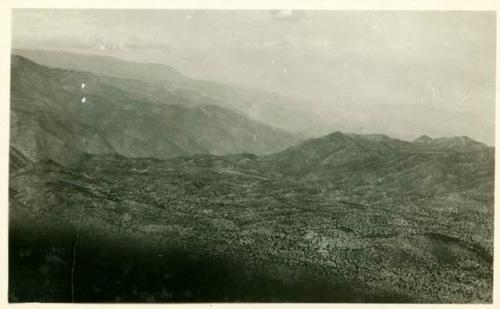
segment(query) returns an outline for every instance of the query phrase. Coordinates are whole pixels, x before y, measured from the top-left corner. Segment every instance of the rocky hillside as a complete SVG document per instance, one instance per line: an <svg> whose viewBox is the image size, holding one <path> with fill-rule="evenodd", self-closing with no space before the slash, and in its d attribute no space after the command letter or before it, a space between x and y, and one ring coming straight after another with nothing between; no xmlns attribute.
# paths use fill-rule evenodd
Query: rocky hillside
<svg viewBox="0 0 500 309"><path fill-rule="evenodd" d="M86 55L55 51L18 49L13 51L14 54L19 55L48 67L92 73L96 75L136 80L137 85L127 85L128 89L133 90L135 96L141 95L149 101L161 103L168 97L184 104L197 105L208 103L236 111L250 118L296 134L308 131L312 126L322 125L328 121L319 120L310 107L302 101L284 97L278 94L243 87L236 85L230 85L192 78L184 75L174 68L166 65L154 63L137 63L106 56Z"/></svg>
<svg viewBox="0 0 500 309"><path fill-rule="evenodd" d="M146 157L163 158L201 153L224 154L246 152L261 154L273 152L287 147L297 141L295 137L283 131L252 120L239 113L218 106L196 102L163 88L159 89L153 85L140 81L97 76L89 73L47 68L19 56L14 56L12 60L11 107L11 145L28 158L35 161L48 158L60 163L67 163L76 160L83 154L115 153L130 157Z"/></svg>
<svg viewBox="0 0 500 309"><path fill-rule="evenodd" d="M454 136L468 132L470 137L490 145L494 145L494 115L486 118L467 111L441 109L424 104L415 105L405 101L400 104L388 104L384 102L360 102L346 98L337 98L333 92L331 100L324 102L316 102L299 98L284 97L278 94L243 87L195 79L180 73L177 69L163 64L137 63L106 56L86 55L57 51L19 49L12 52L46 66L92 73L98 75L138 80L138 85L133 87L135 94L147 95L148 101L162 102L169 93L175 93L175 100L182 100L183 104L199 104L209 102L214 105L235 110L251 118L307 138L321 136L337 130L363 134L376 132L407 140L413 140L423 133L439 136ZM147 86L139 83L139 81L147 81Z"/></svg>
<svg viewBox="0 0 500 309"><path fill-rule="evenodd" d="M463 147L455 144L455 138L434 142L430 149L418 142L404 142L380 135L361 136L337 132L268 156L245 154L222 156L203 154L161 160L150 158L128 158L114 154L85 155L76 163L64 166L52 161L32 163L12 147L10 185L11 245L10 301L44 301L109 302L132 301L170 302L174 301L323 302L432 302L445 303L492 302L493 232L493 149L486 146Z"/></svg>
<svg viewBox="0 0 500 309"><path fill-rule="evenodd" d="M259 161L261 167L283 176L292 178L298 181L316 181L326 183L332 187L339 186L350 191L370 192L374 189L384 195L391 194L395 195L416 194L427 196L438 192L444 194L462 194L479 191L492 193L494 170L494 148L488 146L466 137L455 137L434 139L422 137L413 142L408 142L381 135L359 135L336 132L319 138L310 140L277 153L262 157Z"/></svg>
<svg viewBox="0 0 500 309"><path fill-rule="evenodd" d="M96 75L92 73L46 67L16 55L12 59L9 203L9 301L17 302L353 302L483 303L492 301L493 273L494 149L467 137L430 138L424 135L411 143L380 134L362 135L337 132L299 142L295 136L255 120L228 107L230 96L204 92L197 87L185 86L183 75L168 67L159 68L169 77L160 82Z"/></svg>

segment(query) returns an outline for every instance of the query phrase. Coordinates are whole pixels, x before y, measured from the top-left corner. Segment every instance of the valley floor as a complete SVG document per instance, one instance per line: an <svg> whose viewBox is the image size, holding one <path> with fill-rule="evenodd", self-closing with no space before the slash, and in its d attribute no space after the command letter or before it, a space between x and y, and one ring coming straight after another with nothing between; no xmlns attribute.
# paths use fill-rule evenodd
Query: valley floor
<svg viewBox="0 0 500 309"><path fill-rule="evenodd" d="M20 164L11 170L10 203L9 298L11 302L192 302L206 301L287 302L408 302L431 303L483 303L492 301L493 199L490 195L459 194L424 196L410 192L403 194L379 190L375 187L349 187L341 183L303 182L258 169L251 156L227 157L204 155L166 160L146 159L130 159L113 155L89 156L78 165L64 167L50 161L34 164Z"/></svg>

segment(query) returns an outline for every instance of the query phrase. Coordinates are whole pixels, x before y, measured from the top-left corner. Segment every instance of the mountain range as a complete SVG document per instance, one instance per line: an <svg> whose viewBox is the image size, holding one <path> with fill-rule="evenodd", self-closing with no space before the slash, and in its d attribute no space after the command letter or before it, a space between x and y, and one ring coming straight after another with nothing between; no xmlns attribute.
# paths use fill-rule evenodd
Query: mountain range
<svg viewBox="0 0 500 309"><path fill-rule="evenodd" d="M279 94L233 85L195 79L183 74L178 70L168 65L153 63L136 63L107 56L85 55L58 51L15 49L12 53L25 57L45 66L91 73L98 75L146 81L149 83L148 87L138 86L133 89L148 95L149 100L157 99L162 100L168 91L172 92L184 102L204 102L235 110L254 120L268 124L304 138L319 137L337 130L362 134L380 133L405 140L412 140L425 133L433 137L463 135L466 131L470 137L490 145L494 145L494 121L484 121L485 118L466 111L441 109L431 105L402 102L395 104L380 102L373 104L369 102L345 101L336 99L334 93L330 102L322 102L286 97Z"/></svg>
<svg viewBox="0 0 500 309"><path fill-rule="evenodd" d="M279 106L287 99L263 93L246 92L190 79L169 66L135 65L99 57L76 58L62 55L50 68L21 56L12 56L11 81L11 123L9 200L10 204L9 297L10 302L184 302L188 301L305 302L362 302L483 303L492 301L493 274L494 148L464 136L435 138L424 135L409 142L381 134L354 134L336 130L320 136L299 134L271 121L275 117L286 118L300 110L289 109L280 115ZM266 119L249 115L255 105ZM33 60L56 61L52 54L47 55ZM256 105L248 98L267 98ZM264 101L277 103L270 107Z"/></svg>
<svg viewBox="0 0 500 309"><path fill-rule="evenodd" d="M475 186L484 184L483 179L491 185L488 179L492 179L494 167L494 149L467 137L435 138L421 137L412 142L408 142L377 134L367 135L347 134L336 132L319 138L309 140L280 152L263 157L260 164L267 170L273 171L285 176L312 181L326 181L331 184L341 184L347 180L352 188L359 189L376 187L385 193L403 194L419 191L429 193L439 190L448 193L454 192L458 193L477 189ZM472 178L478 181L465 181Z"/></svg>
<svg viewBox="0 0 500 309"><path fill-rule="evenodd" d="M97 76L89 73L47 68L20 56L14 56L12 60L11 107L12 118L11 133L12 146L32 160L48 158L61 163L78 159L79 154L115 153L130 157L148 157L163 158L200 153L222 154L248 152L259 154L280 150L300 140L289 133L251 119L235 111L213 104L201 102L178 95L166 88L157 89L154 85L139 80L123 79ZM85 103L81 102L85 96Z"/></svg>

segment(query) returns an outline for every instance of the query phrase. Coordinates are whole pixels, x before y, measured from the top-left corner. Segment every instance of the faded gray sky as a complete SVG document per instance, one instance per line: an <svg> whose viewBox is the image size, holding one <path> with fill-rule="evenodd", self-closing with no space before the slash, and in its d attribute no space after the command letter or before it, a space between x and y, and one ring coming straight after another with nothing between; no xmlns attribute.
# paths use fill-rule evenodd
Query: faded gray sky
<svg viewBox="0 0 500 309"><path fill-rule="evenodd" d="M495 65L495 12L432 12L332 11L263 11L103 10L16 10L13 15L13 47L57 50L93 54L102 54L142 62L158 62L174 66L185 74L193 77L243 85L316 101L321 106L336 104L388 104L425 105L453 111L471 112L491 124L494 120Z"/></svg>

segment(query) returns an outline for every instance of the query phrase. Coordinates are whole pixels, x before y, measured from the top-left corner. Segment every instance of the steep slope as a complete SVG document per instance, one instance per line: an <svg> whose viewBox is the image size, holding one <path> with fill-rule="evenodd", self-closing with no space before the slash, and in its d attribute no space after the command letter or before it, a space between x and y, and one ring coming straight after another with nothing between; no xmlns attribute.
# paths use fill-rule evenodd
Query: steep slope
<svg viewBox="0 0 500 309"><path fill-rule="evenodd" d="M318 137L337 130L348 132L363 133L379 132L401 139L412 140L424 133L439 136L453 136L467 133L471 137L490 145L494 145L494 116L490 117L488 121L484 121L485 118L466 111L453 111L422 104L387 104L383 102L367 102L361 104L348 98L338 98L333 96L329 102L314 102L309 100L286 97L273 93L245 88L241 86L224 84L194 79L183 75L173 68L162 64L138 63L125 61L110 57L77 54L57 51L31 50L14 50L14 53L26 57L46 66L88 72L100 75L147 81L149 86L134 86L136 95L147 96L148 101L161 101L172 92L176 100L182 100L183 104L212 104L238 111L248 117L305 137Z"/></svg>
<svg viewBox="0 0 500 309"><path fill-rule="evenodd" d="M175 94L175 99L185 104L194 104L199 105L208 103L240 112L250 118L293 133L298 133L308 131L312 124L318 125L318 120L308 105L301 101L283 97L277 94L251 89L236 85L229 85L208 81L194 79L183 75L173 68L162 64L144 63L136 63L105 56L87 55L56 51L17 49L12 53L25 57L45 66L91 73L102 76L116 77L136 80L139 85L130 85L134 90L135 96L140 95L149 101L160 102L170 94ZM147 82L146 86L141 82Z"/></svg>
<svg viewBox="0 0 500 309"><path fill-rule="evenodd" d="M291 147L283 151L260 158L258 163L261 167L282 175L302 181L314 181L326 182L348 191L376 191L383 195L389 192L400 195L409 194L420 195L462 193L475 190L485 185L492 186L494 167L494 149L469 138L461 137L430 139L421 138L412 143L395 139L382 135L359 135L336 132L316 139L311 139L299 145Z"/></svg>
<svg viewBox="0 0 500 309"><path fill-rule="evenodd" d="M294 175L301 177L312 177L316 174L325 174L323 175L316 175L321 178L344 177L341 175L334 174L328 175L335 168L355 167L354 164L361 164L358 168L363 169L371 166L360 166L373 160L371 167L376 168L382 167L377 165L377 159L387 156L385 159L389 160L394 156L412 149L412 144L407 142L393 139L383 135L364 135L346 134L338 131L319 138L309 140L301 144L289 148L281 152L262 158L262 163L267 164L274 170L285 174Z"/></svg>
<svg viewBox="0 0 500 309"><path fill-rule="evenodd" d="M164 96L155 95L155 102L148 101L146 96L135 91L141 83L136 81L97 76L89 73L52 69L37 64L20 56L13 56L12 61L11 105L12 113L11 136L12 146L32 160L47 158L63 163L77 159L83 153L116 153L130 157L145 157L166 158L174 156L202 153L222 154L248 152L259 154L272 152L293 144L296 140L293 136L285 132L251 120L236 112L213 105L197 104L190 104L189 99L177 97L174 92ZM147 83L142 82L143 89L149 89ZM85 96L85 103L81 102Z"/></svg>
<svg viewBox="0 0 500 309"><path fill-rule="evenodd" d="M45 66L62 69L88 72L99 75L130 79L153 80L168 81L172 82L179 81L186 79L181 73L172 67L165 65L154 63L136 63L122 60L117 58L106 56L84 55L78 55L70 53L38 50L16 49L13 53L32 60Z"/></svg>
<svg viewBox="0 0 500 309"><path fill-rule="evenodd" d="M12 57L12 105L9 194L9 301L104 302L246 301L251 302L421 302L459 303L492 301L493 251L494 149L466 137L435 138L425 137L407 142L379 134L361 135L336 132L289 147L296 140L291 136L222 107L199 91L181 89L171 83L160 85L144 81L99 76L89 73L47 68L21 57Z"/></svg>

